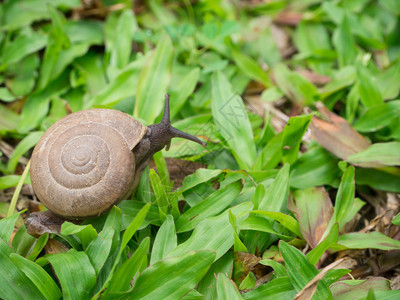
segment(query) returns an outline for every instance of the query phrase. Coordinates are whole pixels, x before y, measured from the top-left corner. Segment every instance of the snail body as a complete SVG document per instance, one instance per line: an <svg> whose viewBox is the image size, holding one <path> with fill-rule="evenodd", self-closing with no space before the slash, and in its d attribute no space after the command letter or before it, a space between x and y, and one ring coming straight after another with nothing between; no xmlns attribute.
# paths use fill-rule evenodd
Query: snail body
<svg viewBox="0 0 400 300"><path fill-rule="evenodd" d="M155 152L159 151L167 145L167 150L173 137L179 137L191 140L205 146L204 142L193 136L171 127L169 117L169 99L167 94L163 119L160 123L154 124L147 127L129 115L119 111L106 109L91 109L73 113L59 120L48 129L38 142L33 152L31 160L31 180L34 191L42 203L53 213L57 216L68 219L83 219L99 215L107 211L115 204L129 196L137 186L142 172Z"/></svg>

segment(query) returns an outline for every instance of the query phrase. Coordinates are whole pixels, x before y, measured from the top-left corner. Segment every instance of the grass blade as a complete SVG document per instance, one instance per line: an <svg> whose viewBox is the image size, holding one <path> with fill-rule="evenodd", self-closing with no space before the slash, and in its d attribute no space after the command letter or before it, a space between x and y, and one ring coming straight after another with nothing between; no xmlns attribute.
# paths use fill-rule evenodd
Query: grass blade
<svg viewBox="0 0 400 300"><path fill-rule="evenodd" d="M212 78L212 100L211 105L214 122L221 134L225 139L232 150L236 159L241 167L247 169L252 166L256 159L256 152L253 134L246 109L240 96L233 94L231 85L228 80L222 72L215 72Z"/></svg>
<svg viewBox="0 0 400 300"><path fill-rule="evenodd" d="M42 268L37 264L15 253L11 253L10 257L15 264L34 284L43 295L47 299L57 299L61 298L61 292L57 285L48 273Z"/></svg>
<svg viewBox="0 0 400 300"><path fill-rule="evenodd" d="M149 124L153 123L156 118L160 113L162 109L164 95L166 94L171 75L171 71L173 52L172 42L168 36L167 36L159 42L155 51L142 70L140 74L137 89L134 116L143 119Z"/></svg>
<svg viewBox="0 0 400 300"><path fill-rule="evenodd" d="M160 260L164 258L169 253L176 248L177 244L177 238L174 221L172 215L167 215L165 220L158 231L156 236L154 242L151 254L150 265L151 265Z"/></svg>
<svg viewBox="0 0 400 300"><path fill-rule="evenodd" d="M124 295L121 299L143 299L141 300L163 299L168 300L179 299L191 290L200 280L204 276L211 265L215 258L215 253L211 251L191 251L178 257L173 257L160 261L146 269L136 281L132 291Z"/></svg>

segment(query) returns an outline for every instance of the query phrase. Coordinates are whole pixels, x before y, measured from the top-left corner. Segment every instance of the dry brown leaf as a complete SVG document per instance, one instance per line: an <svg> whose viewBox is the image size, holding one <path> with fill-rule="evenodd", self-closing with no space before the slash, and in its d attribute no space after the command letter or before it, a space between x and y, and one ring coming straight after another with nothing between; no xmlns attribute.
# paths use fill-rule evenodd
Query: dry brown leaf
<svg viewBox="0 0 400 300"><path fill-rule="evenodd" d="M334 262L327 266L316 276L296 295L294 299L297 300L307 300L311 299L316 290L318 282L323 279L323 278L327 273L329 270L333 269L341 263L344 259L343 258Z"/></svg>
<svg viewBox="0 0 400 300"><path fill-rule="evenodd" d="M244 252L235 252L235 269L236 269L234 278L235 282L241 282L248 274L259 262L261 258L253 254Z"/></svg>
<svg viewBox="0 0 400 300"><path fill-rule="evenodd" d="M54 254L67 252L69 249L69 248L65 246L65 245L58 241L53 239L49 239L44 248L47 255L48 254Z"/></svg>
<svg viewBox="0 0 400 300"><path fill-rule="evenodd" d="M300 13L299 12L283 11L276 16L274 20L274 23L281 25L296 26L302 19L303 15Z"/></svg>
<svg viewBox="0 0 400 300"><path fill-rule="evenodd" d="M271 23L270 30L272 35L280 53L283 58L288 58L293 55L297 51L295 47L293 45L291 41L291 38L288 32L283 28L279 26L272 24Z"/></svg>
<svg viewBox="0 0 400 300"><path fill-rule="evenodd" d="M299 223L301 233L304 238L311 247L315 248L319 243L329 225L333 212L332 202L324 187L315 187L297 191L290 194L287 205L288 209L294 213Z"/></svg>
<svg viewBox="0 0 400 300"><path fill-rule="evenodd" d="M360 134L343 118L328 110L320 101L315 104L320 113L326 120L314 116L310 125L312 136L320 145L338 157L346 161L349 156L360 152L368 148L371 144L365 137ZM363 162L363 163L354 164L361 167L373 168L384 167L383 165L372 162Z"/></svg>
<svg viewBox="0 0 400 300"><path fill-rule="evenodd" d="M331 81L331 77L324 75L322 75L306 69L297 70L298 73L314 84L319 85L324 85L330 82Z"/></svg>

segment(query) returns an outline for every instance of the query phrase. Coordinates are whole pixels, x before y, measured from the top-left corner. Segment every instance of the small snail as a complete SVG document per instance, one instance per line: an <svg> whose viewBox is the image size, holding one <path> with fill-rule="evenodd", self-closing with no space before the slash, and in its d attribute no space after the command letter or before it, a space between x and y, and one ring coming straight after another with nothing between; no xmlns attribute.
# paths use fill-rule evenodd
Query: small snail
<svg viewBox="0 0 400 300"><path fill-rule="evenodd" d="M206 143L191 135L170 126L169 96L166 95L164 115L161 122L147 127L129 115L119 111L107 109L90 109L73 113L59 120L48 129L36 145L31 158L31 178L33 190L43 204L48 208L48 212L31 214L27 221L28 232L42 233L48 231L53 231L50 227L60 225L65 219L78 220L99 215L107 211L115 204L129 196L134 190L138 184L142 173L153 155L164 148L168 150L172 138L177 137L188 139L205 146Z"/></svg>

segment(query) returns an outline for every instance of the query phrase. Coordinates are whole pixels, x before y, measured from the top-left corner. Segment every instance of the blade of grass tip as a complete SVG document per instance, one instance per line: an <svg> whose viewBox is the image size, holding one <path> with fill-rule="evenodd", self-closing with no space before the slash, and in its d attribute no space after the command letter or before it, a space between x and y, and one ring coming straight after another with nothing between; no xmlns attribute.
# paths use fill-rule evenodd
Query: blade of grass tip
<svg viewBox="0 0 400 300"><path fill-rule="evenodd" d="M143 222L150 208L150 203L147 203L138 213L135 218L124 232L120 246L119 251L116 258L106 279L101 288L91 299L98 299L103 292L108 286L110 282L116 268L121 258L123 252L128 243Z"/></svg>
<svg viewBox="0 0 400 300"><path fill-rule="evenodd" d="M21 177L18 183L14 193L8 210L7 217L10 217L14 212L19 195L21 191L22 186L25 181L25 180L30 168L30 160L29 160Z"/></svg>

